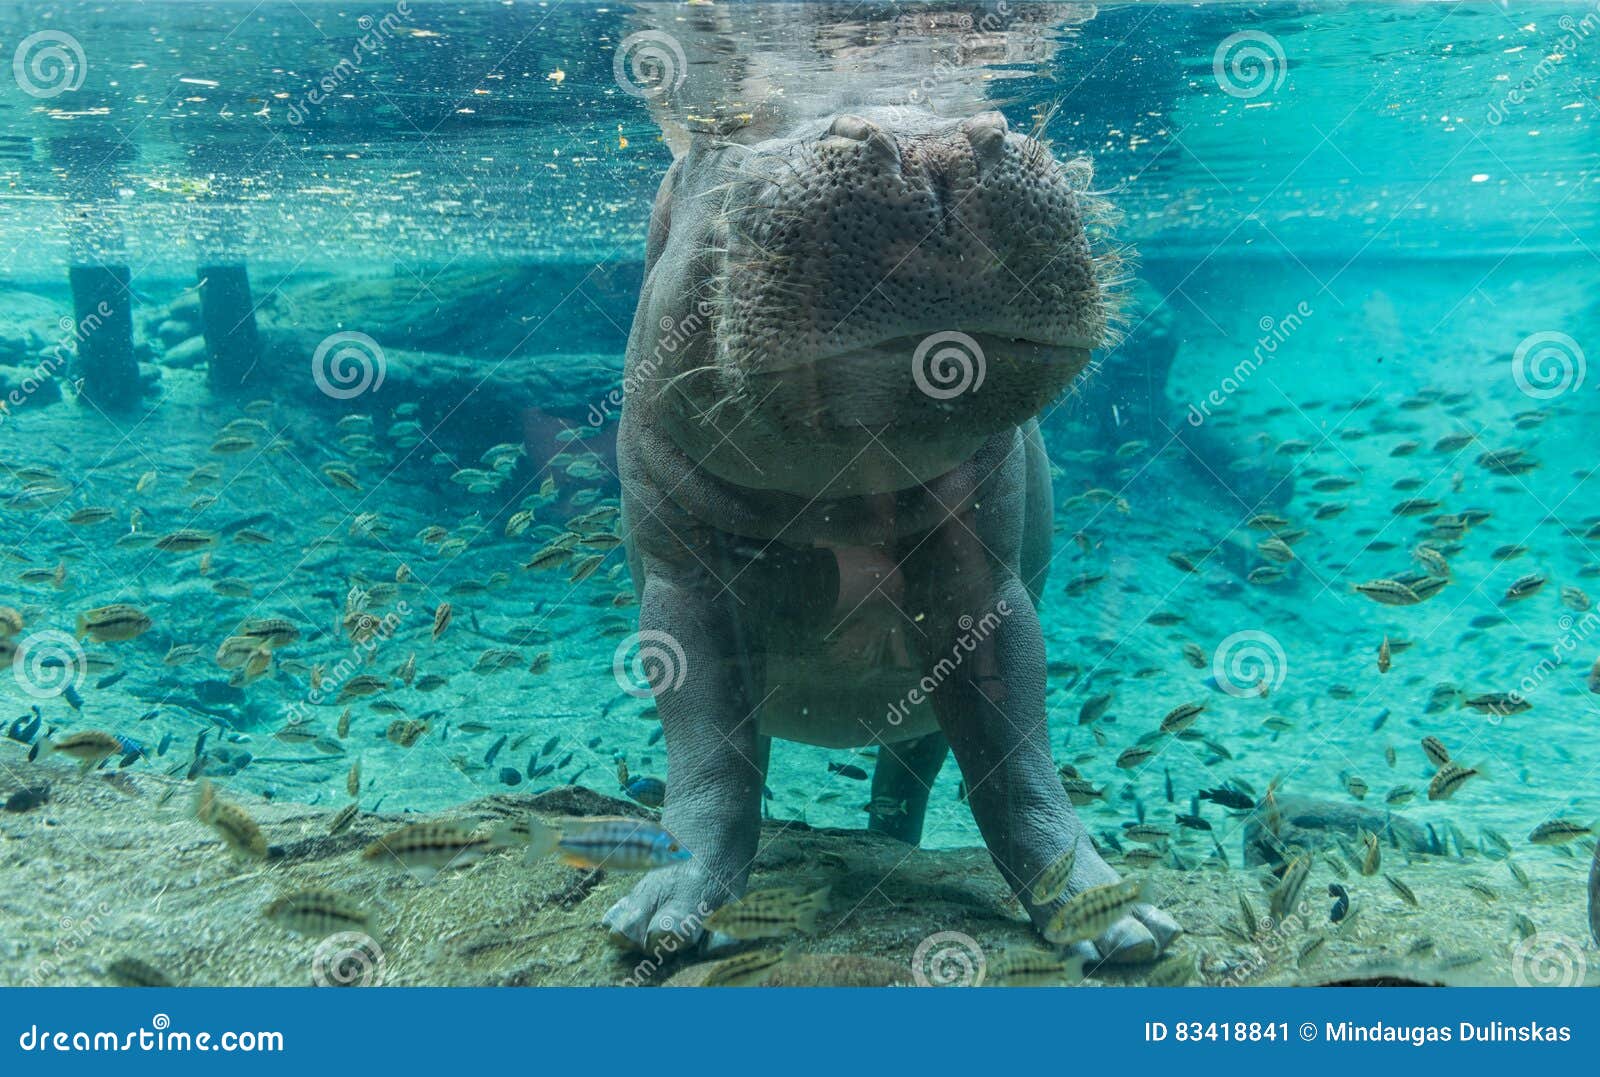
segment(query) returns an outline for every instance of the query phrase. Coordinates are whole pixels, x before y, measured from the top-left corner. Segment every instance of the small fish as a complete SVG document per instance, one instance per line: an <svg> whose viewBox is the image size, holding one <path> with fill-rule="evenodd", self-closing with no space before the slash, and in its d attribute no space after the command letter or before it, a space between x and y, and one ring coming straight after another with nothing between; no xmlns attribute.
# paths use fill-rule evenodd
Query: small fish
<svg viewBox="0 0 1600 1077"><path fill-rule="evenodd" d="M343 808L331 818L326 832L331 836L341 833L349 827L359 813L359 806L356 802L352 802Z"/></svg>
<svg viewBox="0 0 1600 1077"><path fill-rule="evenodd" d="M1033 904L1042 906L1054 903L1064 892L1075 864L1077 846L1074 844L1043 870L1034 881L1030 894Z"/></svg>
<svg viewBox="0 0 1600 1077"><path fill-rule="evenodd" d="M1415 894L1407 884L1392 874L1385 874L1384 878L1396 895L1400 897L1402 901L1411 906L1420 908L1420 903Z"/></svg>
<svg viewBox="0 0 1600 1077"><path fill-rule="evenodd" d="M1380 674L1385 674L1390 670L1392 663L1392 651L1389 639L1385 634L1378 650L1377 667Z"/></svg>
<svg viewBox="0 0 1600 1077"><path fill-rule="evenodd" d="M1430 735L1423 738L1420 744L1430 764L1436 768L1440 768L1451 762L1450 752L1439 739Z"/></svg>
<svg viewBox="0 0 1600 1077"><path fill-rule="evenodd" d="M331 890L312 888L283 895L270 902L263 911L264 918L280 927L312 938L322 938L337 932L352 931L369 934L373 931L371 914L353 897Z"/></svg>
<svg viewBox="0 0 1600 1077"><path fill-rule="evenodd" d="M815 932L817 919L828 907L829 889L825 887L811 893L789 888L755 891L715 911L703 921L706 928L742 940L779 938L794 934L810 935Z"/></svg>
<svg viewBox="0 0 1600 1077"><path fill-rule="evenodd" d="M1484 775L1482 767L1463 767L1454 763L1447 763L1438 770L1429 784L1428 797L1429 801L1450 799L1469 778Z"/></svg>
<svg viewBox="0 0 1600 1077"><path fill-rule="evenodd" d="M453 615L451 604L443 601L435 610L432 626L431 639L437 641L451 623Z"/></svg>
<svg viewBox="0 0 1600 1077"><path fill-rule="evenodd" d="M1159 727L1161 734L1175 735L1189 728L1206 708L1203 702L1187 702L1174 708L1163 717Z"/></svg>
<svg viewBox="0 0 1600 1077"><path fill-rule="evenodd" d="M85 773L109 757L120 754L127 750L128 742L115 734L94 730L87 730L70 734L58 740L47 739L46 745L50 751L69 756L79 761L80 773Z"/></svg>
<svg viewBox="0 0 1600 1077"><path fill-rule="evenodd" d="M114 604L89 610L79 615L76 624L76 634L79 639L89 638L97 642L127 641L137 638L152 627L153 621L146 613L134 606L126 604Z"/></svg>
<svg viewBox="0 0 1600 1077"><path fill-rule="evenodd" d="M245 810L229 802L221 800L208 780L202 780L197 793L196 816L201 822L212 827L234 854L262 859L266 857L268 850L266 839L258 824Z"/></svg>
<svg viewBox="0 0 1600 1077"><path fill-rule="evenodd" d="M1065 944L1096 937L1104 932L1127 912L1138 899L1141 887L1137 880L1127 879L1086 889L1067 901L1050 917L1042 932L1051 943Z"/></svg>
<svg viewBox="0 0 1600 1077"><path fill-rule="evenodd" d="M829 773L833 773L852 780L865 781L869 779L867 772L861 768L851 764L841 764L830 762L826 766Z"/></svg>
<svg viewBox="0 0 1600 1077"><path fill-rule="evenodd" d="M442 869L466 867L480 860L499 845L491 836L463 824L431 822L409 825L382 837L368 845L362 855L364 859L378 862L395 861L425 881Z"/></svg>
<svg viewBox="0 0 1600 1077"><path fill-rule="evenodd" d="M1593 824L1582 823L1568 819L1558 818L1539 824L1528 836L1529 843L1543 845L1560 845L1593 835L1595 833Z"/></svg>
<svg viewBox="0 0 1600 1077"><path fill-rule="evenodd" d="M506 844L525 844L529 861L553 854L570 866L626 871L646 871L690 858L691 854L665 829L653 821L622 817L601 817L563 820L553 826L530 817L524 825L512 824L499 833Z"/></svg>

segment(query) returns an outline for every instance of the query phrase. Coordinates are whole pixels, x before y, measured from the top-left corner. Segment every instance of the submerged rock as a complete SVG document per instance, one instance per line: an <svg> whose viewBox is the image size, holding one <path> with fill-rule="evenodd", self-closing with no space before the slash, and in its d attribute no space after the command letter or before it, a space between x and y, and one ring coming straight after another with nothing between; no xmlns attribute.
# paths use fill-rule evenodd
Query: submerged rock
<svg viewBox="0 0 1600 1077"><path fill-rule="evenodd" d="M1414 822L1392 811L1367 807L1360 804L1314 798L1279 795L1277 799L1282 823L1276 838L1280 844L1318 849L1332 845L1335 837L1354 842L1360 829L1376 834L1386 844L1414 852L1428 851L1430 843L1426 830ZM1276 863L1280 858L1266 836L1259 811L1247 823L1244 834L1244 855L1246 866Z"/></svg>

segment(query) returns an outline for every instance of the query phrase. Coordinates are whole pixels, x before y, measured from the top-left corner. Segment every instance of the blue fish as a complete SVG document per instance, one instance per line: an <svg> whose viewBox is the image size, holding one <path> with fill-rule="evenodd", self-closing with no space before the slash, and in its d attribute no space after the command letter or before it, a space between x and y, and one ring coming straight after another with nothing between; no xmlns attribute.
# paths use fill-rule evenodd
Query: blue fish
<svg viewBox="0 0 1600 1077"><path fill-rule="evenodd" d="M666 791L666 782L656 778L642 776L633 778L622 787L625 794L637 802L651 808L660 808L664 802Z"/></svg>

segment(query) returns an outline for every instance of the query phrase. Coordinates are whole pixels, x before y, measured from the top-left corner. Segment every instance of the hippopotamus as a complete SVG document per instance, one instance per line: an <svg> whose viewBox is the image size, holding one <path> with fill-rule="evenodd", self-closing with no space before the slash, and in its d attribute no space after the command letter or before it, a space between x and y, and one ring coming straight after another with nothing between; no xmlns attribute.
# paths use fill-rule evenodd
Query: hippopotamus
<svg viewBox="0 0 1600 1077"><path fill-rule="evenodd" d="M1066 899L1116 879L1068 802L1051 757L1046 718L1046 652L1036 605L1051 556L1053 508L1049 469L1036 418L1084 373L1113 320L1115 262L1097 255L1088 230L1106 217L1083 164L1065 164L994 110L954 118L903 107L869 108L810 118L748 140L695 136L682 148L658 190L648 233L644 282L628 342L618 444L624 535L639 606L640 639L655 641L651 683L665 738L670 782L662 821L693 857L646 874L602 918L617 942L645 950L700 941L708 914L743 894L757 850L767 749L773 737L832 747L877 746L873 796L905 807L877 826L915 838L933 779L953 750L972 813L994 862L1039 930ZM1096 939L1076 945L1096 961L1154 959L1181 930L1169 914L1139 903ZM1031 885L1071 849L1076 857L1063 895L1040 905Z"/></svg>

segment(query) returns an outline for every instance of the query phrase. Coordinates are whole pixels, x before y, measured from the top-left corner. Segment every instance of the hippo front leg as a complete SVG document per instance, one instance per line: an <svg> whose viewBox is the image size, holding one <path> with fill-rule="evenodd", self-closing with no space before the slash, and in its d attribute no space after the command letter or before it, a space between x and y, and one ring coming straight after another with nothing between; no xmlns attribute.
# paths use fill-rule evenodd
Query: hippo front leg
<svg viewBox="0 0 1600 1077"><path fill-rule="evenodd" d="M650 574L641 597L640 624L644 644L660 643L669 653L681 647L681 669L651 677L668 753L669 785L662 823L693 856L686 861L648 873L604 915L603 923L619 944L649 952L671 952L699 941L704 919L717 908L743 894L759 836L762 777L757 741L756 688L761 672L740 646L735 601L710 580L681 582Z"/></svg>
<svg viewBox="0 0 1600 1077"><path fill-rule="evenodd" d="M1033 604L1020 581L999 569L987 600L974 605L942 635L951 642L948 650L929 654L924 667L937 684L930 699L966 781L969 804L995 862L1040 930L1063 900L1090 887L1118 880L1116 872L1100 857L1065 794L1052 762L1045 713L1045 655L1041 629ZM1154 959L1181 930L1170 916L1148 904L1140 904L1093 942L1095 953L1083 952L1090 961L1138 962ZM1034 904L1029 891L1045 869L1075 847L1075 863L1063 897L1049 904Z"/></svg>

